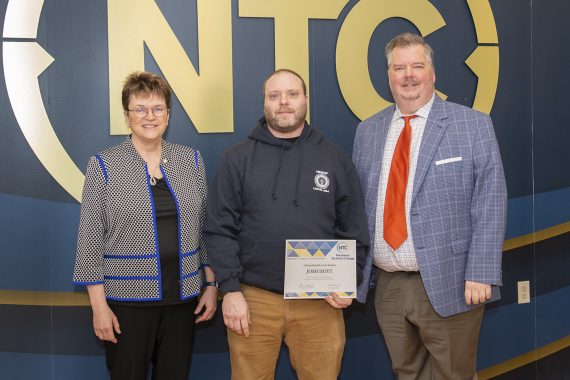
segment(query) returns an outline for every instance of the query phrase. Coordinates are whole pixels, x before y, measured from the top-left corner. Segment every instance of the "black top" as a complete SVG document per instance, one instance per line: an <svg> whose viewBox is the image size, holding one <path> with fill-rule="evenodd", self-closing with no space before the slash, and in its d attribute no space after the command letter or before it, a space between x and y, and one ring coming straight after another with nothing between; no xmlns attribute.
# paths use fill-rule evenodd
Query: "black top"
<svg viewBox="0 0 570 380"><path fill-rule="evenodd" d="M180 302L179 281L180 274L179 265L178 242L177 211L173 196L167 186L165 178L157 179L156 185L151 187L154 200L156 217L162 284L162 300L157 302L152 302L155 304L171 304Z"/></svg>
<svg viewBox="0 0 570 380"><path fill-rule="evenodd" d="M162 283L162 300L158 301L122 301L108 300L108 303L133 306L159 306L177 304L193 300L191 299L182 301L180 298L180 276L178 246L178 220L176 204L164 178L156 179L156 185L151 187L155 210L158 239L160 266Z"/></svg>
<svg viewBox="0 0 570 380"><path fill-rule="evenodd" d="M284 138L279 138L280 140L287 141L293 143L295 143L298 139L300 137L296 136L298 137Z"/></svg>

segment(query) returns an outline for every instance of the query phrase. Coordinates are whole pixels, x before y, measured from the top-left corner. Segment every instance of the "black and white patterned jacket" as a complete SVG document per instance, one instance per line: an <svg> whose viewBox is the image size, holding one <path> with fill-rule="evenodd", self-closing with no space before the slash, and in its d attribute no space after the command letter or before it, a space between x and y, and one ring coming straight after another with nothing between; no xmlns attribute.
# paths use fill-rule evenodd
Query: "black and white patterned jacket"
<svg viewBox="0 0 570 380"><path fill-rule="evenodd" d="M162 300L160 261L154 204L149 182L147 165L136 151L129 137L123 143L105 150L90 158L83 191L75 268L73 282L78 285L104 284L107 299L126 301L143 301ZM178 235L181 300L197 296L204 282L203 267L207 265L207 255L202 236L202 227L207 194L207 186L203 161L199 152L191 148L162 141L163 145L160 169L173 196L178 211Z"/></svg>

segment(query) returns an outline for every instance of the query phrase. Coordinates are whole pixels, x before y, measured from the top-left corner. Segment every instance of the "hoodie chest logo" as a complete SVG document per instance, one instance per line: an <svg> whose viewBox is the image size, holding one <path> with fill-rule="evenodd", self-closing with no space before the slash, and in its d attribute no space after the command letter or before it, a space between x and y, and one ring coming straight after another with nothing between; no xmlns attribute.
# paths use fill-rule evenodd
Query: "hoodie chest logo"
<svg viewBox="0 0 570 380"><path fill-rule="evenodd" d="M329 192L328 188L330 184L330 181L327 175L328 173L329 172L319 171L321 170L316 170L316 174L314 178L314 181L315 187L313 187L313 190L327 193Z"/></svg>

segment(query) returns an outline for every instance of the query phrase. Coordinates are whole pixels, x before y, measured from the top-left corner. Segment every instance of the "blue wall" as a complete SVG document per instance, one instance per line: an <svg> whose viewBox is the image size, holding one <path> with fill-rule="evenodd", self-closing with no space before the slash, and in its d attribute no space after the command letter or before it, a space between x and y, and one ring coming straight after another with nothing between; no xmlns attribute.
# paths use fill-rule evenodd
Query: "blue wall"
<svg viewBox="0 0 570 380"><path fill-rule="evenodd" d="M567 273L570 262L570 229L563 224L570 221L570 130L566 113L570 77L566 74L570 61L570 35L562 29L570 12L570 3L563 0L490 0L499 39L500 63L498 87L491 112L507 176L509 203L507 239L516 239L524 235L558 226L550 238L505 251L503 267L503 299L487 308L481 333L478 366L482 370L570 336L570 278ZM11 291L76 292L71 282L80 205L51 176L31 150L14 115L6 87L0 83L1 134L0 149L0 238L0 365L3 379L100 379L106 376L102 346L92 334L90 308L82 306L17 305L1 297ZM44 0L36 41L56 59L39 78L42 98L54 130L73 162L84 170L89 156L122 140L123 136L109 136L107 1ZM235 133L199 134L175 98L167 139L199 148L205 159L211 179L224 149L247 136L262 111L261 83L274 68L274 24L272 19L238 17L239 0L232 0L234 117ZM349 0L336 20L309 20L309 63L311 82L311 122L350 154L356 126L359 120L345 102L336 77L335 54L337 36L345 18L359 1ZM426 38L436 52L437 88L449 96L449 100L472 107L478 85L477 78L464 62L477 45L476 31L467 1L431 0L431 4L440 12L447 25ZM348 338L341 379L391 378L389 358L375 322L373 304L353 306L346 314ZM229 361L223 323L219 315L212 322L197 329L191 378L229 379ZM156 0L192 61L200 55L196 34L196 1ZM370 77L378 93L389 99L382 47L395 33L418 30L405 18L391 18L374 30L369 52ZM532 303L516 304L517 281L531 280ZM277 379L293 379L285 348L279 363ZM145 50L146 69L161 73L151 53ZM9 1L0 0L1 21ZM3 42L28 42L23 38L3 38ZM558 372L568 374L570 366L562 363ZM530 379L539 378L539 373L530 371Z"/></svg>

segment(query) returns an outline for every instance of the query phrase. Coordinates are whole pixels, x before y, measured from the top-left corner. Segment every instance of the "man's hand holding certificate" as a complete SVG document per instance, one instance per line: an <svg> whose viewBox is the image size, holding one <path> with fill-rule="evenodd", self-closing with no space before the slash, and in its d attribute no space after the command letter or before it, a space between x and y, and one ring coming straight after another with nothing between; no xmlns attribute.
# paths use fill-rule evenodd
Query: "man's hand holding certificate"
<svg viewBox="0 0 570 380"><path fill-rule="evenodd" d="M284 299L326 298L332 293L336 293L337 298L356 298L356 240L334 240L287 240L285 252L285 272Z"/></svg>

